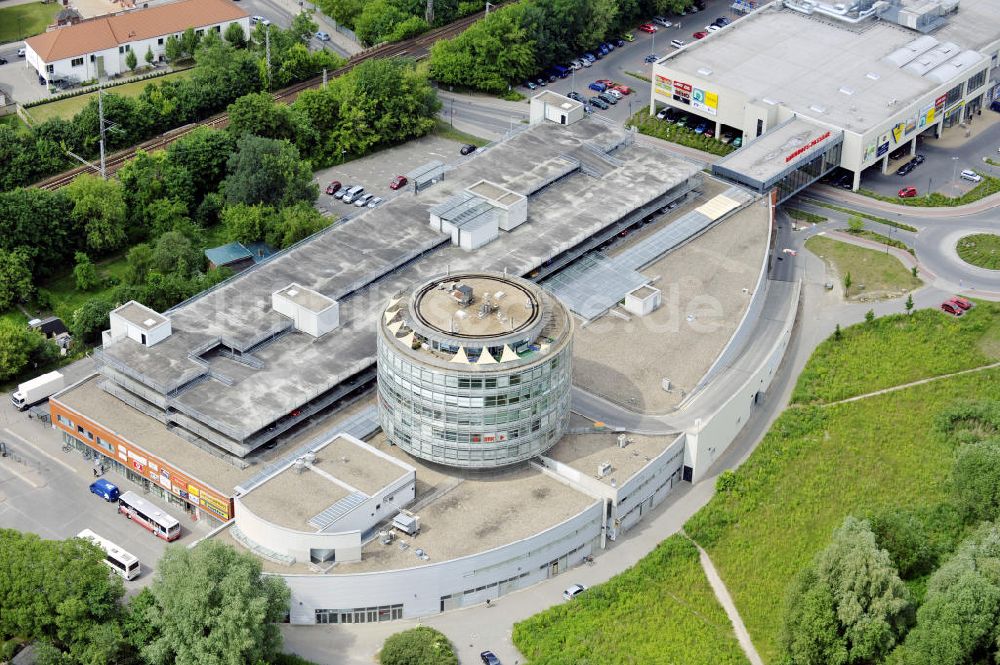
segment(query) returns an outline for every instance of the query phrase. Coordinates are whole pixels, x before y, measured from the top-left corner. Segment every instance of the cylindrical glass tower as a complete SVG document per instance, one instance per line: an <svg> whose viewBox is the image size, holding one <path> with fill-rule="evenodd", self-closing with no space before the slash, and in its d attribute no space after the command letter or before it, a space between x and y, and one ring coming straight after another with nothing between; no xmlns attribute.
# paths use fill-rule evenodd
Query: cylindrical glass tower
<svg viewBox="0 0 1000 665"><path fill-rule="evenodd" d="M573 323L570 311L555 298L530 281L497 273L484 272L443 275L398 295L390 301L378 325L378 386L381 425L391 443L417 457L450 466L473 468L500 467L535 457L556 443L567 428L570 414L571 364Z"/></svg>

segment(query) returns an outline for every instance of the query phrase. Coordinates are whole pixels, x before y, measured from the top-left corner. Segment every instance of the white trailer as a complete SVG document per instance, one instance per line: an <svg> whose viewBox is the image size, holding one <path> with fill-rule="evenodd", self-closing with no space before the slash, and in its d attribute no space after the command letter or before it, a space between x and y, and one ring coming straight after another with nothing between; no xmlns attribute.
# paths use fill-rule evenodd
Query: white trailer
<svg viewBox="0 0 1000 665"><path fill-rule="evenodd" d="M22 411L33 405L43 401L64 387L65 383L64 377L58 370L42 375L19 385L17 390L11 395L11 402L18 410Z"/></svg>

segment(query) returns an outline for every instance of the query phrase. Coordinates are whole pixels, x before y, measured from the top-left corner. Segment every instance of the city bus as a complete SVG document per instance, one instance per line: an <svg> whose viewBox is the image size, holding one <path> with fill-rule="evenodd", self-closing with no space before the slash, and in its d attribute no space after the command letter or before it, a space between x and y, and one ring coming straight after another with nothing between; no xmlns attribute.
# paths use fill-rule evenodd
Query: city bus
<svg viewBox="0 0 1000 665"><path fill-rule="evenodd" d="M118 512L142 526L158 537L168 541L176 540L181 535L179 521L131 491L126 491L119 496L118 503Z"/></svg>
<svg viewBox="0 0 1000 665"><path fill-rule="evenodd" d="M127 580L132 580L141 573L141 566L138 558L88 529L84 529L76 537L90 540L103 549L106 555L104 562L114 572Z"/></svg>

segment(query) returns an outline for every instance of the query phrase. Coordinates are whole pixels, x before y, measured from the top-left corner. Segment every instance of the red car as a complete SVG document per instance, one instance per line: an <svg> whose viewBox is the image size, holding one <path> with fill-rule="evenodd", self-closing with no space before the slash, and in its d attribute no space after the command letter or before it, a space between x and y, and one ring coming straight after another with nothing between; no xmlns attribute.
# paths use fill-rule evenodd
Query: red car
<svg viewBox="0 0 1000 665"><path fill-rule="evenodd" d="M638 30L647 33L651 34L657 32L657 28L653 25L648 23L638 26Z"/></svg>
<svg viewBox="0 0 1000 665"><path fill-rule="evenodd" d="M951 314L955 316L959 316L964 312L961 308L948 302L940 304L940 309L947 313Z"/></svg>
<svg viewBox="0 0 1000 665"><path fill-rule="evenodd" d="M408 181L406 177L402 175L398 175L390 182L389 188L393 190L397 190L406 185Z"/></svg>
<svg viewBox="0 0 1000 665"><path fill-rule="evenodd" d="M629 95L634 91L628 86L623 84L617 83L613 83L610 87L624 95Z"/></svg>
<svg viewBox="0 0 1000 665"><path fill-rule="evenodd" d="M616 85L614 81L607 79L598 79L596 82L604 85L609 88L613 88Z"/></svg>
<svg viewBox="0 0 1000 665"><path fill-rule="evenodd" d="M953 296L948 302L952 304L963 310L968 310L973 307L973 303L967 299L963 297L957 296Z"/></svg>
<svg viewBox="0 0 1000 665"><path fill-rule="evenodd" d="M694 33L693 33L692 37L695 39L699 40L704 38L708 36L708 33L704 31L699 31Z"/></svg>
<svg viewBox="0 0 1000 665"><path fill-rule="evenodd" d="M903 198L909 198L917 196L917 188L910 186L902 188L898 191L898 197Z"/></svg>
<svg viewBox="0 0 1000 665"><path fill-rule="evenodd" d="M342 185L340 181L331 181L325 189L325 193L328 195L333 195L340 189Z"/></svg>

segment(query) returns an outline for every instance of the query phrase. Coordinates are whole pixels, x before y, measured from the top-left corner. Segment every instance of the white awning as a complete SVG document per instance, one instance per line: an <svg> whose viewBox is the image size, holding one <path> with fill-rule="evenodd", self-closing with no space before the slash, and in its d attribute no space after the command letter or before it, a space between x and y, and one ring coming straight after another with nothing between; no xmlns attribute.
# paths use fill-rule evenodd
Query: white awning
<svg viewBox="0 0 1000 665"><path fill-rule="evenodd" d="M451 360L450 362L460 363L464 364L468 364L469 362L467 355L465 351L464 347L459 347L459 350Z"/></svg>
<svg viewBox="0 0 1000 665"><path fill-rule="evenodd" d="M497 361L492 355L487 348L483 348L480 356L477 362L478 365L482 365L497 364Z"/></svg>
<svg viewBox="0 0 1000 665"><path fill-rule="evenodd" d="M519 360L519 356L508 346L510 345L504 345L503 351L499 362L504 363Z"/></svg>

